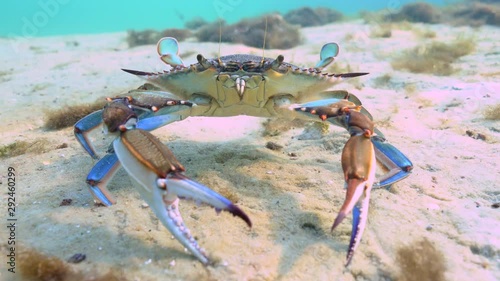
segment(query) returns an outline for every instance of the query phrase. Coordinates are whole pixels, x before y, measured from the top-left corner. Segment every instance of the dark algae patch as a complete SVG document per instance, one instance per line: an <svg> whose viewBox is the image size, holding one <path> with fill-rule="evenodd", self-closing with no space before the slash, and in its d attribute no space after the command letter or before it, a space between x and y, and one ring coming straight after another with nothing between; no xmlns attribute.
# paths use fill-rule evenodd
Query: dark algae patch
<svg viewBox="0 0 500 281"><path fill-rule="evenodd" d="M100 274L92 271L83 273L69 263L53 256L47 255L34 249L23 249L19 252L18 265L22 280L33 281L73 281L77 280L86 281L124 281L129 280L118 270L111 270L104 274Z"/></svg>
<svg viewBox="0 0 500 281"><path fill-rule="evenodd" d="M30 141L26 141L20 140L6 145L0 146L0 158L7 158L22 155L27 153L31 153L40 154L48 151L50 142L47 139L41 138Z"/></svg>
<svg viewBox="0 0 500 281"><path fill-rule="evenodd" d="M400 269L400 273L396 280L407 281L420 281L424 280L445 281L446 263L443 253L436 249L434 245L427 239L423 238L422 240L416 241L413 244L399 248L396 257L396 262Z"/></svg>
<svg viewBox="0 0 500 281"><path fill-rule="evenodd" d="M44 128L50 130L57 130L72 126L78 121L82 118L95 111L103 109L106 103L106 99L102 99L90 104L67 106L59 109L46 111L45 114L45 119Z"/></svg>

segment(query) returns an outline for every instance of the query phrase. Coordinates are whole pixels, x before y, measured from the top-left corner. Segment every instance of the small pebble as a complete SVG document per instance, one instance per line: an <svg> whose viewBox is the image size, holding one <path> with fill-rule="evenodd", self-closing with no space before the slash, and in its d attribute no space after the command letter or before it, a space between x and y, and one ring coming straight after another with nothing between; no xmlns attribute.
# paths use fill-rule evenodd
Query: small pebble
<svg viewBox="0 0 500 281"><path fill-rule="evenodd" d="M81 253L76 253L67 260L70 263L79 263L86 259L86 255Z"/></svg>
<svg viewBox="0 0 500 281"><path fill-rule="evenodd" d="M474 139L477 139L485 141L486 139L486 135L485 135L481 133L476 133L470 130L467 130L466 133L466 135Z"/></svg>
<svg viewBox="0 0 500 281"><path fill-rule="evenodd" d="M283 146L273 142L269 141L270 142L267 142L265 147L271 150L280 150L284 147Z"/></svg>
<svg viewBox="0 0 500 281"><path fill-rule="evenodd" d="M147 208L150 206L146 203L142 203L141 206L141 208Z"/></svg>
<svg viewBox="0 0 500 281"><path fill-rule="evenodd" d="M63 143L61 144L57 146L56 145L56 149L61 149L69 147L68 146L68 144L67 143Z"/></svg>
<svg viewBox="0 0 500 281"><path fill-rule="evenodd" d="M170 267L174 267L176 265L176 261L174 260L172 260L169 264Z"/></svg>
<svg viewBox="0 0 500 281"><path fill-rule="evenodd" d="M151 263L152 261L152 259L149 259L145 261L144 264L147 265Z"/></svg>
<svg viewBox="0 0 500 281"><path fill-rule="evenodd" d="M433 229L432 225L428 225L426 228L427 231L431 231Z"/></svg>
<svg viewBox="0 0 500 281"><path fill-rule="evenodd" d="M60 204L59 206L67 206L71 204L72 203L72 199L66 198L67 199L63 199Z"/></svg>

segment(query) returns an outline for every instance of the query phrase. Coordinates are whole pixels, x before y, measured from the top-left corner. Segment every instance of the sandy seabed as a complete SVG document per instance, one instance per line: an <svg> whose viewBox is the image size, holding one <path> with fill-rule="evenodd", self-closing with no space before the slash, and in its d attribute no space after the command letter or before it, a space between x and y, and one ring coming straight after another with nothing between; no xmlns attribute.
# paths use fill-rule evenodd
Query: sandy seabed
<svg viewBox="0 0 500 281"><path fill-rule="evenodd" d="M205 268L175 240L147 208L126 173L122 169L108 187L119 202L108 208L95 206L85 183L86 175L94 163L75 140L72 127L51 132L43 128L45 112L71 105L90 103L99 98L121 94L142 84L141 80L124 72L120 68L154 71L168 68L157 58L155 46L127 47L124 33L40 38L26 40L0 39L0 92L3 108L0 112L0 146L22 141L44 140L48 149L42 153L31 153L0 159L2 202L7 202L7 168L14 167L16 171L16 251L32 249L65 260L77 253L84 253L87 259L69 267L91 278L112 271L128 280L412 280L397 257L403 248L414 247L418 255L418 242L428 239L438 254L419 253L425 258L444 258L444 280L500 280L500 210L491 206L500 201L499 121L485 119L483 113L486 107L500 103L498 28L485 26L480 28L415 25L436 32L436 39L420 39L410 30L394 30L391 38L371 38L371 26L355 22L303 29L304 44L289 50L268 50L265 55L271 58L283 53L286 61L304 67L314 66L321 46L329 40L340 43L339 68L371 72L366 76L339 85L334 89L347 89L359 97L389 141L407 155L414 163L413 175L390 188L373 191L367 227L350 267L343 267L351 230L350 217L333 232L329 230L345 196L339 153L348 137L341 129L333 128L325 135L310 139L300 138L304 128L294 128L275 136L263 136L265 119L242 116L230 118L189 118L153 132L170 147L187 169L187 175L217 191L236 195L237 203L251 218L254 227L250 229L240 220L226 213L218 215L210 208L183 201L180 206L185 222L217 264ZM458 71L449 77L392 70L390 62L394 55L431 40L449 42L460 37L469 37L476 41L475 51L452 64ZM218 43L180 42L186 63L195 63L198 52L210 57L218 55ZM25 280L20 273L12 274L5 268L9 234L6 227L1 227L1 280ZM237 53L261 54L261 50L240 45L221 44L222 55ZM110 141L97 130L92 135L102 156ZM0 212L2 225L7 224L7 205L3 203ZM264 145L269 141L282 145L282 151L269 150ZM387 74L391 77L383 86L376 79ZM59 206L64 199L73 199L70 206ZM478 133L486 138L474 138Z"/></svg>

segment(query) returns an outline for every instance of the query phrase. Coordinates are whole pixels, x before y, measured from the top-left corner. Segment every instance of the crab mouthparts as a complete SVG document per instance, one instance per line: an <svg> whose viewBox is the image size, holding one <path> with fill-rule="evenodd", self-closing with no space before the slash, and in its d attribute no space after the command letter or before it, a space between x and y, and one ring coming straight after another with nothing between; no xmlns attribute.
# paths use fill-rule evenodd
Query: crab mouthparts
<svg viewBox="0 0 500 281"><path fill-rule="evenodd" d="M236 86L236 90L241 99L243 97L245 91L245 87L246 83L244 79L240 78L237 78L235 81Z"/></svg>

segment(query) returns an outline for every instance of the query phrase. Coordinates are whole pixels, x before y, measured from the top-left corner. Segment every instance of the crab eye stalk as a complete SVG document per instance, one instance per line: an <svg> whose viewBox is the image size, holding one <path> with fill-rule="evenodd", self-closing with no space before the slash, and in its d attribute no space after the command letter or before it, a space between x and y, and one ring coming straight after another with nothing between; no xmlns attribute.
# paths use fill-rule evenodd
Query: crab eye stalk
<svg viewBox="0 0 500 281"><path fill-rule="evenodd" d="M320 61L316 64L315 68L319 70L320 70L327 66L334 61L334 58L338 55L339 51L339 47L338 44L334 43L328 43L323 46L320 53Z"/></svg>
<svg viewBox="0 0 500 281"><path fill-rule="evenodd" d="M184 64L180 56L179 55L179 49L178 42L175 38L171 37L165 37L161 39L160 39L158 43L157 44L157 51L160 56L162 61L169 65L173 67L180 66L184 66Z"/></svg>
<svg viewBox="0 0 500 281"><path fill-rule="evenodd" d="M200 65L201 65L206 69L212 66L211 65L209 62L203 55L199 54L197 56L197 60Z"/></svg>
<svg viewBox="0 0 500 281"><path fill-rule="evenodd" d="M282 55L278 55L278 57L272 62L271 66L273 70L278 71L278 70L280 66L283 62L284 60L284 56Z"/></svg>

